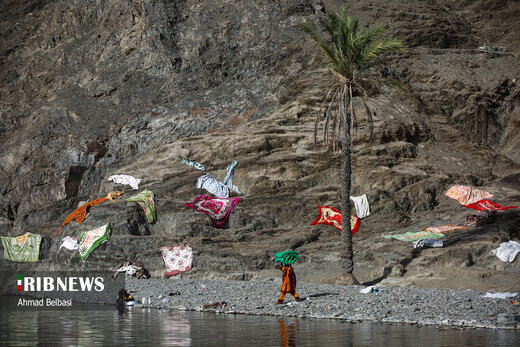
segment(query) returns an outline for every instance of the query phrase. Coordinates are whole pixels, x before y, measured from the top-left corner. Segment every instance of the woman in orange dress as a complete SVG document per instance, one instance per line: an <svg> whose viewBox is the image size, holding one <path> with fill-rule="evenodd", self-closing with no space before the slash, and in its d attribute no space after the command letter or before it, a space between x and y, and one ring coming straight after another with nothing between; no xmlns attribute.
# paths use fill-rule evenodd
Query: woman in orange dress
<svg viewBox="0 0 520 347"><path fill-rule="evenodd" d="M300 300L299 296L296 292L296 276L291 264L284 264L279 266L282 273L282 277L283 281L281 290L281 294L276 304L282 304L286 294L289 293L295 298L295 301L299 302Z"/></svg>

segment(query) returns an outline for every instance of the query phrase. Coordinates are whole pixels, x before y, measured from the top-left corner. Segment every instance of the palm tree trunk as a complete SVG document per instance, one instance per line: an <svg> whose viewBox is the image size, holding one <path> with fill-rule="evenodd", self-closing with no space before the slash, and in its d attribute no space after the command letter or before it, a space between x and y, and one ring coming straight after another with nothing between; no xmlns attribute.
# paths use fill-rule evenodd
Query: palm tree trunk
<svg viewBox="0 0 520 347"><path fill-rule="evenodd" d="M340 254L341 262L341 269L335 284L345 285L359 284L353 273L354 262L353 261L353 249L351 232L350 217L351 213L350 202L351 178L351 119L353 110L352 97L352 86L348 82L345 86L344 98L345 116L345 128L342 138L341 161L341 200L342 228L341 235L343 243Z"/></svg>

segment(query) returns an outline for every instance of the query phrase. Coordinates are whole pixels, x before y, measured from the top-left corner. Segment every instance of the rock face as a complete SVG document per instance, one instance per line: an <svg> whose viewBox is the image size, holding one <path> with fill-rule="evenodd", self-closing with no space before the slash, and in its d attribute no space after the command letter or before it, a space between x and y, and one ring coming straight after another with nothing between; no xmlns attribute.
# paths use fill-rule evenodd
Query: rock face
<svg viewBox="0 0 520 347"><path fill-rule="evenodd" d="M54 242L37 265L0 262L2 267L57 269L111 269L125 259L135 259L158 277L164 271L159 246L189 243L195 251L194 269L183 277L243 279L275 275L272 253L293 248L300 253L298 275L302 280L332 283L338 269L340 237L330 226L308 226L317 215L317 204L339 207L340 157L313 143L315 114L333 79L327 74L317 47L300 28L304 21L317 23L327 9L335 9L340 2L310 0L286 1L78 1L5 1L1 12L0 165L0 235L15 236L27 231L48 235ZM516 210L501 211L493 224L447 234L444 248L413 251L411 244L380 238L383 234L419 230L427 226L463 223L469 211L443 194L453 183L478 186L495 194L494 201L503 205L519 203L520 141L520 96L518 59L512 53L476 51L480 42L495 39L498 28L517 28L515 20L504 17L496 24L490 13L518 12L518 3L509 0L490 8L481 2L447 1L399 1L386 4L367 0L354 3L350 11L364 23L385 25L391 35L402 37L409 47L374 74L396 78L409 88L407 94L383 88L371 90L368 103L374 114L373 137L362 102L357 96L358 126L354 136L352 195L367 194L372 212L354 236L356 275L363 282L460 288L520 290L516 277L520 262L502 263L490 251L506 240L519 238L520 213ZM201 172L181 163L180 157L201 162L212 176L223 181L225 168L233 160L239 160L233 181L244 193L224 229L214 229L208 217L183 206L205 191L193 188ZM101 246L83 264L76 253L57 252L60 238L108 223L112 225L112 241ZM157 222L149 224L138 204L123 201L138 191L108 182L108 177L119 172L143 179L139 188L147 188L156 194ZM83 224L69 223L58 237L58 226L79 202L102 196L114 189L125 191L122 199L92 207ZM509 41L487 42L518 49L520 41L508 32Z"/></svg>

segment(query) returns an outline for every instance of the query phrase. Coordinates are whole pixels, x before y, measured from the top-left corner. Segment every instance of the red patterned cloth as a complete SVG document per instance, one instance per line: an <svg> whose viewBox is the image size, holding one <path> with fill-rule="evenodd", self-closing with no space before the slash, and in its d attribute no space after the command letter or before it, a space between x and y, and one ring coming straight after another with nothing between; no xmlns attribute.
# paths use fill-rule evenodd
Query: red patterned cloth
<svg viewBox="0 0 520 347"><path fill-rule="evenodd" d="M186 203L185 206L195 209L197 211L207 214L212 219L213 223L216 228L221 228L229 216L231 210L238 202L241 198L214 198L202 195L198 195L192 203Z"/></svg>
<svg viewBox="0 0 520 347"><path fill-rule="evenodd" d="M501 210L505 210L519 207L517 206L511 206L503 207L490 201L490 200L485 199L487 200L481 200L477 202L472 204L466 205L467 208L471 208L480 211L488 211Z"/></svg>
<svg viewBox="0 0 520 347"><path fill-rule="evenodd" d="M59 229L59 234L61 233L61 229L72 220L76 221L77 223L81 223L84 221L87 211L88 208L92 206L101 204L102 203L109 198L105 197L102 197L104 198L100 198L90 201L83 205L78 208L68 215L61 225Z"/></svg>
<svg viewBox="0 0 520 347"><path fill-rule="evenodd" d="M337 230L342 230L341 225L342 217L341 212L334 208L327 206L318 206L319 210L319 216L309 225L325 224L334 226ZM360 220L357 216L351 215L350 218L351 230L351 234L354 234L358 229L360 224Z"/></svg>

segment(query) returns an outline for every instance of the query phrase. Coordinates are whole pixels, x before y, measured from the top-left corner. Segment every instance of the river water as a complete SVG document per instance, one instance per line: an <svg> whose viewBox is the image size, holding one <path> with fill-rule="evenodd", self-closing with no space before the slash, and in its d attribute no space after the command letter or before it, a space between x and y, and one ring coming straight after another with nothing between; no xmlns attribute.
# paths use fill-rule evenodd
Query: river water
<svg viewBox="0 0 520 347"><path fill-rule="evenodd" d="M16 302L2 300L0 311L0 346L97 346L112 346L116 345L135 346L516 346L520 345L520 333L506 330L466 329L455 329L428 327L421 327L410 325L362 323L351 324L335 320L299 319L292 317L283 317L232 315L198 312L188 312L141 308L130 308L120 313L111 305L80 305L76 304L72 307L52 310L21 309L16 306Z"/></svg>

